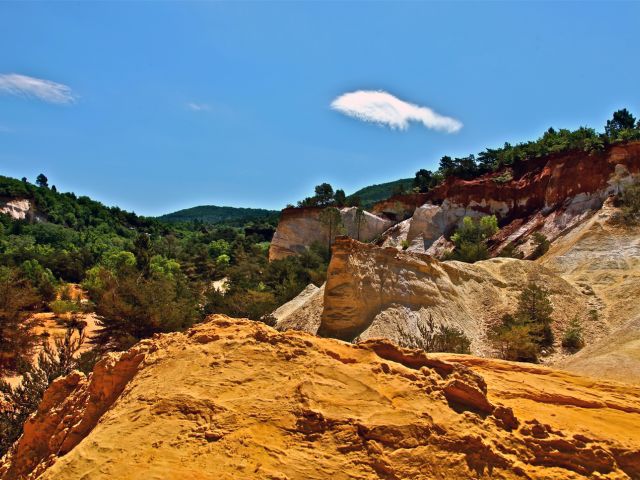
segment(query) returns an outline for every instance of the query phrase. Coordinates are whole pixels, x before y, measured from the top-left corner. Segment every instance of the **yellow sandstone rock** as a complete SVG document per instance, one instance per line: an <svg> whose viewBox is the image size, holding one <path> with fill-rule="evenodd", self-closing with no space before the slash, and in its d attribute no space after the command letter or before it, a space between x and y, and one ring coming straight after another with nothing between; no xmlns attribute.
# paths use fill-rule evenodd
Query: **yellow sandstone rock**
<svg viewBox="0 0 640 480"><path fill-rule="evenodd" d="M375 479L529 478L533 479L638 478L640 471L640 389L586 378L535 366L466 356L430 355L396 347L387 340L373 339L358 345L292 331L281 333L260 323L217 316L187 332L163 335L142 342L126 353L113 355L99 363L88 379L78 372L53 383L24 434L0 469L0 478L91 479Z"/></svg>

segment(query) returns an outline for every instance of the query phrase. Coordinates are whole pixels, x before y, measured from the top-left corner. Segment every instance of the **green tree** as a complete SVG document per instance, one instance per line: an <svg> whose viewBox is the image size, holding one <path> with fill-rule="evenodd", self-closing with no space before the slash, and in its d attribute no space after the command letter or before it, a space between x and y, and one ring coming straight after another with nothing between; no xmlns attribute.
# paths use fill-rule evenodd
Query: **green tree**
<svg viewBox="0 0 640 480"><path fill-rule="evenodd" d="M154 258L152 275L147 279L134 270L123 273L114 273L100 266L92 275L92 281L84 284L95 304L95 310L102 328L94 339L103 350L122 350L128 348L141 339L150 337L154 334L182 330L192 325L199 317L197 302L184 277L173 269L171 265L163 265ZM172 270L168 275L164 270L164 266Z"/></svg>
<svg viewBox="0 0 640 480"><path fill-rule="evenodd" d="M626 187L619 196L619 200L618 201L621 211L622 220L629 223L636 223L640 214L640 184L636 183Z"/></svg>
<svg viewBox="0 0 640 480"><path fill-rule="evenodd" d="M612 139L617 139L620 135L622 131L634 129L636 124L636 118L625 108L613 113L612 119L608 120L605 127L605 132L608 137Z"/></svg>
<svg viewBox="0 0 640 480"><path fill-rule="evenodd" d="M48 181L47 177L43 174L42 173L38 175L36 179L36 183L39 187L46 188L48 187Z"/></svg>
<svg viewBox="0 0 640 480"><path fill-rule="evenodd" d="M520 322L534 326L534 333L539 334L538 343L544 346L552 346L553 342L553 334L551 329L553 308L549 297L549 293L545 288L540 286L533 282L529 282L523 290L519 297L518 306L515 317Z"/></svg>
<svg viewBox="0 0 640 480"><path fill-rule="evenodd" d="M315 189L315 197L317 205L324 206L331 204L334 200L334 192L332 186L328 183L323 183L316 186Z"/></svg>
<svg viewBox="0 0 640 480"><path fill-rule="evenodd" d="M474 220L470 217L464 217L463 222L451 238L455 246L455 250L444 258L462 261L470 263L488 258L489 254L487 247L487 240L498 232L498 228L497 219L495 215L481 217L479 220Z"/></svg>
<svg viewBox="0 0 640 480"><path fill-rule="evenodd" d="M491 329L488 336L493 345L497 348L505 359L536 362L542 347L552 347L554 340L553 333L551 328L553 308L547 290L532 281L525 286L519 297L517 311L512 315L505 315L500 323Z"/></svg>
<svg viewBox="0 0 640 480"><path fill-rule="evenodd" d="M50 269L44 267L35 259L29 259L31 260L26 260L21 264L20 269L23 275L36 289L41 298L45 301L50 301L55 298L56 290L56 280Z"/></svg>
<svg viewBox="0 0 640 480"><path fill-rule="evenodd" d="M148 277L150 273L151 243L150 235L144 233L140 233L137 237L135 241L135 249L134 253L136 258L137 267L142 273L146 277Z"/></svg>
<svg viewBox="0 0 640 480"><path fill-rule="evenodd" d="M572 352L580 350L584 345L584 340L583 336L582 327L577 317L575 317L570 323L562 338L562 346L566 349Z"/></svg>
<svg viewBox="0 0 640 480"><path fill-rule="evenodd" d="M341 208L345 206L346 204L346 195L343 189L337 189L335 192L334 196L334 200L337 207Z"/></svg>
<svg viewBox="0 0 640 480"><path fill-rule="evenodd" d="M361 197L357 195L354 195L347 198L347 205L351 207L355 206L356 207L361 207L362 203Z"/></svg>
<svg viewBox="0 0 640 480"><path fill-rule="evenodd" d="M419 192L426 192L433 188L437 182L433 174L430 170L421 169L416 172L415 177L413 183L414 188L417 188Z"/></svg>
<svg viewBox="0 0 640 480"><path fill-rule="evenodd" d="M550 248L550 243L546 236L540 232L535 232L533 235L533 243L535 246L534 250L531 255L530 259L533 260L538 258L545 254Z"/></svg>
<svg viewBox="0 0 640 480"><path fill-rule="evenodd" d="M440 159L439 166L439 172L446 178L454 174L455 163L453 159L449 156L445 155Z"/></svg>
<svg viewBox="0 0 640 480"><path fill-rule="evenodd" d="M17 271L6 267L0 267L0 372L7 368L11 369L28 360L35 342L35 337L31 329L36 325L31 311L41 300L29 281L20 276Z"/></svg>
<svg viewBox="0 0 640 480"><path fill-rule="evenodd" d="M343 224L342 217L339 210L334 207L326 207L320 214L319 218L320 222L326 226L328 235L328 244L329 248L330 248L334 238L341 230L343 228Z"/></svg>

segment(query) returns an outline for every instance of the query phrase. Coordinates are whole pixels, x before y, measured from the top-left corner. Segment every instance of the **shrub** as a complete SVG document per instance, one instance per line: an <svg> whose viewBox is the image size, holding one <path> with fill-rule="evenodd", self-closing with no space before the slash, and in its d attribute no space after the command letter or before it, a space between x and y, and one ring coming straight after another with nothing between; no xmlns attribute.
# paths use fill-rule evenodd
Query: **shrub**
<svg viewBox="0 0 640 480"><path fill-rule="evenodd" d="M451 239L455 246L454 250L444 256L444 260L456 260L470 263L488 258L489 254L486 241L498 231L497 219L495 215L481 217L479 220L474 220L470 217L464 217L462 224L451 237Z"/></svg>
<svg viewBox="0 0 640 480"><path fill-rule="evenodd" d="M577 317L575 317L570 323L567 330L565 332L562 341L562 346L566 349L572 352L578 351L584 346L584 342L582 330L582 327Z"/></svg>
<svg viewBox="0 0 640 480"><path fill-rule="evenodd" d="M72 300L72 296L71 285L67 284L65 284L59 288L59 299L62 301L70 301Z"/></svg>
<svg viewBox="0 0 640 480"><path fill-rule="evenodd" d="M524 324L512 324L509 319L513 317L506 316L501 323L489 331L488 337L503 359L517 361L536 362L538 354L538 346L533 340L532 327Z"/></svg>
<svg viewBox="0 0 640 480"><path fill-rule="evenodd" d="M93 275L92 282L85 284L95 305L95 311L102 327L94 339L103 349L126 349L141 339L150 337L154 334L182 330L192 325L199 317L196 300L181 274L155 274L148 278L141 277L137 271L114 273L100 267Z"/></svg>
<svg viewBox="0 0 640 480"><path fill-rule="evenodd" d="M399 341L399 345L409 348L416 348L428 352L442 352L466 354L470 354L470 341L460 329L442 324L436 325L431 315L426 322L418 321L417 328L420 335L415 336L398 327Z"/></svg>
<svg viewBox="0 0 640 480"><path fill-rule="evenodd" d="M46 340L36 362L25 363L22 373L22 382L17 386L12 386L4 380L0 380L0 393L11 407L0 411L0 455L2 457L22 433L24 423L27 419L37 408L46 390L53 380L61 376L65 376L78 366L77 355L85 339L84 334L80 331L76 336L73 329L68 329L63 339L55 339L53 344Z"/></svg>
<svg viewBox="0 0 640 480"><path fill-rule="evenodd" d="M533 260L538 258L545 254L549 249L550 245L549 241L545 235L539 232L535 232L533 235L533 242L535 246L534 250L530 256L530 259Z"/></svg>
<svg viewBox="0 0 640 480"><path fill-rule="evenodd" d="M66 314L71 313L77 313L82 311L82 307L79 303L69 300L56 300L49 303L49 307L52 312L57 316Z"/></svg>
<svg viewBox="0 0 640 480"><path fill-rule="evenodd" d="M524 254L518 251L516 245L512 242L510 242L502 249L498 255L499 257L514 258L520 259L524 258Z"/></svg>
<svg viewBox="0 0 640 480"><path fill-rule="evenodd" d="M524 288L519 297L517 312L512 315L505 315L500 323L491 328L488 335L490 341L503 358L510 360L536 362L543 347L548 348L553 347L554 337L551 325L553 308L549 299L549 292L532 282Z"/></svg>
<svg viewBox="0 0 640 480"><path fill-rule="evenodd" d="M495 183L502 184L508 183L513 180L513 173L511 169L507 169L499 175L496 176L492 179Z"/></svg>
<svg viewBox="0 0 640 480"><path fill-rule="evenodd" d="M636 223L640 214L640 183L635 183L625 188L623 192L619 195L618 204L621 210L623 220L629 223Z"/></svg>
<svg viewBox="0 0 640 480"><path fill-rule="evenodd" d="M0 373L6 368L13 369L21 362L27 360L35 343L35 339L31 330L35 322L30 311L41 303L41 299L28 281L20 276L17 270L4 267L0 267Z"/></svg>

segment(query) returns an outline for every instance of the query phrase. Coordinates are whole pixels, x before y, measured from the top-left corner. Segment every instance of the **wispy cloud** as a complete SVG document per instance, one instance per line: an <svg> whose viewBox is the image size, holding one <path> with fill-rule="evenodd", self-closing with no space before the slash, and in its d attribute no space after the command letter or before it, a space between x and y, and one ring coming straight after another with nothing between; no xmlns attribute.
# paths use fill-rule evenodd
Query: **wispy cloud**
<svg viewBox="0 0 640 480"><path fill-rule="evenodd" d="M70 87L65 85L48 80L36 78L18 74L13 73L9 74L0 74L0 93L22 96L32 98L37 98L46 102L58 104L66 104L73 103L77 98Z"/></svg>
<svg viewBox="0 0 640 480"><path fill-rule="evenodd" d="M369 91L362 90L344 94L336 98L331 104L331 108L347 115L363 121L384 125L394 129L406 130L411 122L422 123L426 128L449 133L455 133L463 127L462 123L456 119L438 114L430 108L406 102L384 91Z"/></svg>
<svg viewBox="0 0 640 480"><path fill-rule="evenodd" d="M208 104L204 103L191 102L187 103L187 108L193 111L209 111L211 108Z"/></svg>

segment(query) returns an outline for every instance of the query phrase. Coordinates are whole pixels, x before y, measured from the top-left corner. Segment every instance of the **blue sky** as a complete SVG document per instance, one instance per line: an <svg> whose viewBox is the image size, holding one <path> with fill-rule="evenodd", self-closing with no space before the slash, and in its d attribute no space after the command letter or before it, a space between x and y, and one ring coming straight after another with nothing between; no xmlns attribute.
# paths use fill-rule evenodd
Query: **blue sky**
<svg viewBox="0 0 640 480"><path fill-rule="evenodd" d="M64 99L12 89L0 89L0 174L33 179L42 171L59 190L72 191L143 214L154 215L201 204L280 208L311 193L314 185L325 180L350 192L366 185L412 176L418 168L435 168L440 156L474 153L486 147L531 139L550 126L574 128L584 124L599 129L614 110L625 106L640 115L640 67L637 56L640 3L548 2L525 3L313 2L130 3L4 2L0 4L0 75L16 74L45 81ZM330 107L340 95L361 90L384 92L464 124L455 134L431 128L417 119L404 130L362 121Z"/></svg>

